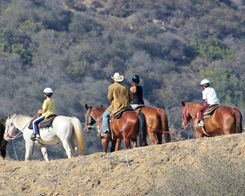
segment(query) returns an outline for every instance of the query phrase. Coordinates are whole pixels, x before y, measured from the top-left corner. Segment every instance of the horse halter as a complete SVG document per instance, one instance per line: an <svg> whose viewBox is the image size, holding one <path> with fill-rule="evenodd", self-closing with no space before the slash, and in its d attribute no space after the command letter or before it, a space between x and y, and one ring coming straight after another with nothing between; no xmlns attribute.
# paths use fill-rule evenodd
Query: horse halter
<svg viewBox="0 0 245 196"><path fill-rule="evenodd" d="M20 131L16 134L14 136L13 132L14 134L18 128L17 129L13 122L9 122L6 127L5 130L4 139L8 141L8 140L12 140L17 138L18 137L22 135L22 132ZM7 133L6 131L7 129ZM11 136L10 134L11 132Z"/></svg>

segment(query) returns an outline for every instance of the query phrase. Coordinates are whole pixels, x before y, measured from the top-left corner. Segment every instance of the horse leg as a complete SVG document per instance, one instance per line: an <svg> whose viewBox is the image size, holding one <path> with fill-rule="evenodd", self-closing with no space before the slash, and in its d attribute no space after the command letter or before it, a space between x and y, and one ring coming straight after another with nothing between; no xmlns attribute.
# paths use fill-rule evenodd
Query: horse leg
<svg viewBox="0 0 245 196"><path fill-rule="evenodd" d="M42 145L41 147L41 151L45 160L45 161L49 161L49 160L46 147Z"/></svg>
<svg viewBox="0 0 245 196"><path fill-rule="evenodd" d="M34 149L34 142L30 141L31 142L27 141L26 140L25 147L25 161L28 161L30 157L30 156L32 153Z"/></svg>
<svg viewBox="0 0 245 196"><path fill-rule="evenodd" d="M5 160L6 154L7 141L3 141L2 144L0 144L1 145L3 146L0 146L1 151L1 155L3 159L4 160Z"/></svg>
<svg viewBox="0 0 245 196"><path fill-rule="evenodd" d="M72 157L72 152L70 143L67 141L69 140L63 139L62 142L64 148L69 159Z"/></svg>
<svg viewBox="0 0 245 196"><path fill-rule="evenodd" d="M195 136L196 138L200 138L204 137L204 134L203 133L198 131L199 130L194 129L195 131Z"/></svg>
<svg viewBox="0 0 245 196"><path fill-rule="evenodd" d="M130 142L129 138L125 137L124 138L124 143L126 148L129 149L130 149Z"/></svg>
<svg viewBox="0 0 245 196"><path fill-rule="evenodd" d="M131 147L133 148L137 147L137 140L138 139L134 138L132 139L131 140Z"/></svg>
<svg viewBox="0 0 245 196"><path fill-rule="evenodd" d="M114 138L111 142L111 148L110 152L114 152L115 150L116 140Z"/></svg>
<svg viewBox="0 0 245 196"><path fill-rule="evenodd" d="M119 138L116 139L115 151L118 151L120 149L121 139Z"/></svg>
<svg viewBox="0 0 245 196"><path fill-rule="evenodd" d="M157 140L158 140L157 144L162 144L162 134L159 130L156 134L157 136ZM165 139L166 139L166 138L165 137Z"/></svg>
<svg viewBox="0 0 245 196"><path fill-rule="evenodd" d="M76 147L74 142L74 138L72 138L70 142L71 146L71 150L72 156L73 157L76 155L77 147Z"/></svg>
<svg viewBox="0 0 245 196"><path fill-rule="evenodd" d="M101 137L102 148L103 152L107 152L107 151L109 140L108 138L103 137L102 139Z"/></svg>
<svg viewBox="0 0 245 196"><path fill-rule="evenodd" d="M150 129L152 130L148 132L148 136L151 144L157 144L156 138L154 133L152 129Z"/></svg>

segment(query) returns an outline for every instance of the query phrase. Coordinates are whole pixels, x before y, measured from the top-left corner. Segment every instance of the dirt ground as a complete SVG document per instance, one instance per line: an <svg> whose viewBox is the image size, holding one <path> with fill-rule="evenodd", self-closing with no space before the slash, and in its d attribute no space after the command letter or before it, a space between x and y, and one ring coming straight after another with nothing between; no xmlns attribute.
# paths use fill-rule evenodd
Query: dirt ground
<svg viewBox="0 0 245 196"><path fill-rule="evenodd" d="M190 196L203 195L245 195L245 133L239 134L209 138L188 140L184 141L120 151L113 153L97 153L90 155L67 159L56 160L48 162L40 161L31 161L27 162L19 161L0 160L0 195L62 195L111 195L123 196L130 195L186 195Z"/></svg>

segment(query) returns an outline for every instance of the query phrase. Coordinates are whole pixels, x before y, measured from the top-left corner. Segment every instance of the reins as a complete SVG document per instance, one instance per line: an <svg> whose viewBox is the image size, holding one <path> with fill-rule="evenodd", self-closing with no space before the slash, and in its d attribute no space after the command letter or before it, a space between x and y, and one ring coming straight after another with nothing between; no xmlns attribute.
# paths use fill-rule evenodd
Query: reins
<svg viewBox="0 0 245 196"><path fill-rule="evenodd" d="M9 139L13 140L22 136L23 134L23 130L36 118L37 114L37 112L32 119L21 129L20 129L18 134L17 134L11 138ZM15 128L17 129L16 125Z"/></svg>
<svg viewBox="0 0 245 196"><path fill-rule="evenodd" d="M187 130L187 129L189 125L189 123L190 125L193 120L190 120L186 126L184 128L175 130L173 131L160 131L158 132L165 133L179 133Z"/></svg>

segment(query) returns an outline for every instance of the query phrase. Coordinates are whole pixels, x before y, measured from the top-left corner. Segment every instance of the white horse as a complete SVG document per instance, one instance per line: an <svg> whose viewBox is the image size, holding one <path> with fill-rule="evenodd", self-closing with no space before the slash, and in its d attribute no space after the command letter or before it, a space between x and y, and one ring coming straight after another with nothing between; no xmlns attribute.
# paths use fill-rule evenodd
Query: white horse
<svg viewBox="0 0 245 196"><path fill-rule="evenodd" d="M5 140L15 139L19 131L23 133L23 137L25 141L25 146L26 150L25 155L25 161L29 160L29 158L33 151L34 145L40 145L43 156L46 161L50 161L49 160L47 152L45 145L48 144L59 144L61 141L69 159L75 155L75 137L77 140L77 145L80 152L82 154L85 148L81 122L79 119L75 117L57 116L53 121L52 127L40 129L40 135L41 139L40 143L33 142L31 139L32 133L33 135L33 130L29 129L28 127L32 118L27 116L19 115L13 114L15 115L9 115L6 121L5 125L6 125L4 137Z"/></svg>

